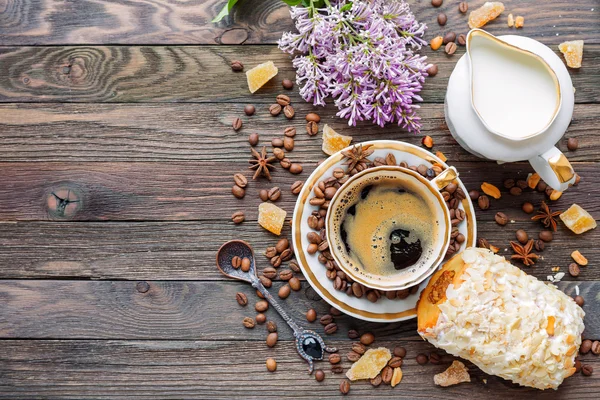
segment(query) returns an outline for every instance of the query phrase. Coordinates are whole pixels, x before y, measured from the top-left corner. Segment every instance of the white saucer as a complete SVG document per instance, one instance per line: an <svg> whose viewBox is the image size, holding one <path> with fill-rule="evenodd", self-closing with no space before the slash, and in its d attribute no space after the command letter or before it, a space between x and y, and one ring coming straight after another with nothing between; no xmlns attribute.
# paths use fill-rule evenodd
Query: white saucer
<svg viewBox="0 0 600 400"><path fill-rule="evenodd" d="M520 141L517 145L513 142L494 134L487 130L471 106L469 68L467 54L463 55L456 65L450 77L445 100L445 114L447 124L452 135L462 147L473 154L483 158L505 162L511 162L528 160L552 148L563 136L571 121L574 105L574 95L572 82L569 73L562 60L548 47L533 39L522 36L512 35L504 35L497 38L534 53L543 58L555 72L558 78L562 95L562 106L555 120L544 134Z"/></svg>
<svg viewBox="0 0 600 400"><path fill-rule="evenodd" d="M405 299L390 300L384 297L373 303L365 298L358 298L334 289L333 282L326 277L326 269L318 260L318 254L310 255L305 250L309 244L305 234L313 230L307 224L307 216L318 208L309 204L308 199L313 196L313 189L320 180L331 175L333 169L337 167L343 167L344 156L339 152L330 157L317 168L306 181L295 206L292 224L292 236L296 257L306 279L317 293L330 304L346 314L360 319L377 322L392 322L410 319L416 317L416 305L420 292L426 285L429 279L421 282L419 293L410 296ZM362 144L374 144L375 152L369 157L372 161L377 157L385 157L388 153L392 153L398 162L405 161L410 165L424 164L430 166L435 162L447 168L446 164L428 151L419 147L404 142L379 140L366 142ZM466 212L466 223L459 224L459 230L467 239L463 244L461 250L468 246L474 246L476 242L476 224L473 206L468 195L459 207ZM459 179L459 185L466 194L468 191Z"/></svg>

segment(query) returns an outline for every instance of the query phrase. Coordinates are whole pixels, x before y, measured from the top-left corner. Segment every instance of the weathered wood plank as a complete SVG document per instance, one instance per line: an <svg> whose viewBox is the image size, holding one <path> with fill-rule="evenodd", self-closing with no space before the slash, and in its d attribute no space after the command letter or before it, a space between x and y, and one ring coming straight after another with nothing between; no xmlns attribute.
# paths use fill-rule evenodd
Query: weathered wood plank
<svg viewBox="0 0 600 400"><path fill-rule="evenodd" d="M243 47L227 46L81 46L73 47L53 46L49 47L0 47L0 102L235 102L248 102L251 97L255 102L272 103L274 98L281 90L281 80L285 78L295 79L295 73L289 57L274 46L247 46ZM588 44L585 49L585 55L582 69L570 72L576 89L575 98L578 103L600 102L600 95L596 89L600 83L600 45ZM438 64L440 71L436 77L427 80L422 93L425 102L443 102L449 76L456 62L464 51L462 46L452 58L441 51L424 50L431 62ZM278 76L257 93L249 95L245 73L233 73L230 68L230 62L238 58L249 68L270 59L280 68ZM296 91L290 93L294 102L298 104L302 101Z"/></svg>
<svg viewBox="0 0 600 400"><path fill-rule="evenodd" d="M240 282L148 281L139 285L135 281L0 280L0 297L3 305L0 311L0 338L103 339L133 339L248 340L265 340L265 330L261 327L249 330L242 325L242 319L246 316L255 317L253 305L257 298L251 286ZM388 324L370 323L344 316L335 319L339 327L338 332L328 338L345 338L348 329L372 331L380 338L403 338L415 336L416 320ZM600 299L596 295L600 287L600 282L560 282L559 286L572 296L577 285L586 301L583 309L587 312L585 337L600 339ZM305 282L301 291L295 292L282 302L292 317L323 334L323 327L317 322L310 324L305 322L305 311L314 307L319 315L327 313L330 307L323 301L315 301L308 298L313 292ZM272 308L265 313L280 326L279 335L282 340L292 340L292 333ZM239 291L248 293L249 305L245 307L238 306L234 294ZM271 290L275 293L282 282L276 282Z"/></svg>
<svg viewBox="0 0 600 400"><path fill-rule="evenodd" d="M0 393L4 399L57 398L93 399L134 398L192 399L203 398L228 399L234 398L255 399L291 397L296 399L339 398L339 382L344 376L332 374L327 361L316 364L325 371L326 379L318 384L306 371L306 366L297 355L291 342L281 342L271 350L261 343L238 341L106 341L85 340L61 341L39 340L32 341L14 340L2 342L3 350L0 356ZM496 377L485 374L473 365L467 362L472 382L448 388L441 388L434 385L432 376L448 367L454 358L440 351L442 357L440 365L418 365L414 359L417 354L433 351L433 346L418 339L377 340L375 344L392 348L399 345L404 346L408 351L403 363L403 381L395 388L384 385L374 389L368 382L355 382L346 398L369 399L391 398L410 399L420 398L437 399L454 397L497 399L552 399L561 398L596 399L600 394L598 373L588 377L578 374L567 379L557 391L539 391L520 387ZM343 358L342 365L346 370L351 364L344 358L351 345L349 340L337 340L330 343L339 348ZM278 363L278 370L273 374L266 371L264 359L274 357ZM590 353L582 359L597 371L600 367L600 359ZM240 362L241 355L252 355Z"/></svg>
<svg viewBox="0 0 600 400"><path fill-rule="evenodd" d="M140 162L94 163L60 162L26 163L22 162L0 163L0 221L29 220L45 220L53 218L46 203L53 200L53 193L64 189L63 199L69 191L80 200L80 211L69 218L77 220L227 220L235 210L243 209L250 218L256 218L259 201L258 190L278 186L283 190L278 205L287 210L290 217L297 197L288 190L294 181L306 179L316 163L304 163L304 171L299 175L293 175L279 167L274 172L272 182L262 179L250 182L243 200L235 199L231 193L232 176L239 171L250 177L246 157L241 156L238 162ZM515 163L499 165L489 162L463 163L450 163L456 166L467 189L478 188L484 180L500 186L506 178L525 179L532 170L529 164ZM598 176L597 163L578 163L575 168L582 178L580 186L569 189L554 206L564 210L574 202L579 203L595 215L600 211L600 187L594 183ZM501 210L511 217L522 220L526 216L519 210L523 201L531 201L537 204L545 198L543 194L528 191L521 196L511 196L506 193L500 203L493 202L489 211L479 217L492 218L494 213Z"/></svg>
<svg viewBox="0 0 600 400"><path fill-rule="evenodd" d="M163 280L225 280L215 267L215 255L221 244L230 239L240 239L248 241L256 251L259 270L269 265L267 259L262 255L267 247L275 245L277 238L259 227L255 220L248 220L237 227L229 220L194 222L105 222L71 223L25 222L0 224L0 279L54 279L59 278L96 279ZM590 267L582 268L579 277L574 278L567 274L562 280L585 281L600 280L600 270L594 266L600 257L599 250L589 244L600 242L600 230L591 231L581 237L577 237L562 227L542 253L543 258L532 268L523 267L526 272L544 280L552 273L551 268L559 265L564 273L571 261L570 252L579 249L591 262ZM509 258L512 253L508 241L514 239L514 232L518 229L524 229L534 238L542 227L539 223L521 220L501 229L494 221L492 212L480 216L478 223L478 235L500 248L500 254ZM289 228L285 228L284 237L290 238Z"/></svg>
<svg viewBox="0 0 600 400"><path fill-rule="evenodd" d="M443 104L424 104L419 111L422 118L422 135L411 134L396 126L379 127L366 122L353 129L335 115L335 107L317 108L299 101L295 106L297 117L288 122L283 115L274 118L269 114L267 104L257 104L256 114L248 118L243 112L243 104L224 105L211 103L202 105L181 103L157 104L60 104L52 103L32 104L28 103L0 104L0 159L4 161L46 162L51 161L87 162L92 161L233 161L247 158L248 146L245 138L252 132L260 132L261 144L269 145L272 138L281 137L284 127L291 126L297 128L296 145L291 155L303 162L315 162L327 156L321 150L322 141L319 136L312 138L305 133L305 114L316 110L321 116L321 126L328 124L340 133L352 135L355 143L376 139L397 139L420 146L423 135L433 136L435 144L434 151L441 151L452 161L482 161L458 147L445 125ZM572 162L583 161L589 162L600 161L600 143L597 139L596 129L600 114L600 104L576 104L572 122L564 139L557 144ZM566 146L566 136L579 139L579 150L569 153ZM239 116L244 122L242 130L235 132L231 127L232 120Z"/></svg>
<svg viewBox="0 0 600 400"><path fill-rule="evenodd" d="M178 2L163 0L151 2L98 1L84 0L74 5L38 0L25 0L6 2L0 20L0 43L9 45L60 44L174 44L183 43L208 44L275 43L280 37L282 32L294 29L287 7L279 0L259 1L243 1L234 11L232 18L215 25L209 22L220 10L226 1L221 0ZM547 43L558 43L564 40L584 39L594 41L599 37L597 1L591 0L579 0L568 3L556 2L545 2L543 8L535 1L504 0L507 12L485 27L495 34L517 33L532 37ZM452 2L438 9L431 7L428 1L408 0L412 10L420 21L429 25L428 36L434 36L441 31L454 30L459 33L468 30L465 15L460 14ZM509 12L525 16L525 28L516 32L506 26L506 16ZM440 29L436 21L436 15L441 11L447 12L448 21L444 29ZM479 6L482 2L471 2L471 10Z"/></svg>

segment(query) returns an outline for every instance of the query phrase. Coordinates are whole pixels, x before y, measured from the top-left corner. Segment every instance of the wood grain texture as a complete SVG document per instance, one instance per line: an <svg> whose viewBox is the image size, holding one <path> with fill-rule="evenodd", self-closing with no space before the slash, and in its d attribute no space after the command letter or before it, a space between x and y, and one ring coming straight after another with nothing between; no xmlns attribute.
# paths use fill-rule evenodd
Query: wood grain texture
<svg viewBox="0 0 600 400"><path fill-rule="evenodd" d="M316 110L321 117L321 130L325 123L340 133L352 135L355 143L376 139L389 139L400 140L420 146L424 135L432 136L435 144L433 151L441 151L452 161L483 161L460 148L445 125L443 104L424 104L419 112L422 118L422 134L411 134L396 126L379 127L369 123L361 123L358 128L352 128L335 116L335 107L317 108L299 101L295 106L297 116L288 122L283 115L274 118L269 114L267 104L256 104L257 112L250 118L243 113L243 104L189 104L185 103L167 104L88 104L24 103L0 104L0 160L7 162L19 161L28 162L68 161L72 163L86 162L181 161L237 161L245 159L249 150L246 137L252 132L260 133L260 145L269 145L272 138L280 137L286 126L296 127L295 147L291 155L302 162L316 162L326 157L321 148L320 135L311 139L305 132L305 114ZM597 138L597 122L600 118L600 104L576 104L571 124L564 138L556 144L568 157L571 162L600 162L600 144ZM579 148L573 152L567 151L566 142L570 136L579 140ZM243 128L236 133L230 125L236 116L243 120Z"/></svg>
<svg viewBox="0 0 600 400"><path fill-rule="evenodd" d="M0 102L223 102L236 103L252 101L269 104L282 89L281 82L284 78L295 79L295 73L290 58L274 46L206 46L79 46L73 47L53 46L49 47L0 47ZM571 72L577 103L600 102L600 95L596 89L600 83L600 44L586 44L582 68ZM443 103L449 76L456 62L465 51L462 46L451 58L441 51L434 52L429 49L424 51L429 61L438 65L440 73L426 81L422 93L425 102ZM272 60L279 68L279 74L255 94L249 94L245 73L235 73L231 71L230 62L237 59L241 60L248 69L267 60ZM303 102L295 90L290 96L295 104ZM562 57L554 45L553 50Z"/></svg>
<svg viewBox="0 0 600 400"><path fill-rule="evenodd" d="M241 341L250 340L265 341L265 330L261 325L254 329L246 329L242 324L243 317L256 315L253 305L258 298L250 285L232 281L205 282L189 281L145 281L147 291L140 291L140 285L135 281L27 280L0 280L0 296L3 306L0 310L0 338L73 339L147 339L232 340ZM306 323L305 314L309 308L315 308L319 316L328 313L329 305L324 301L313 301L314 292L305 282L301 290L282 301L287 312L304 326L310 327L328 339L346 337L348 329L356 329L362 332L371 331L379 338L414 338L416 334L416 320L385 324L366 322L345 316L336 318L338 332L333 335L325 335L320 322ZM586 302L583 308L587 312L585 337L600 339L600 316L592 310L600 308L600 298L596 295L600 287L600 282L583 281L579 282L560 282L558 286L568 294L573 296L577 285ZM272 308L264 314L279 325L278 333L281 340L292 340L292 333ZM234 296L238 291L247 293L249 300L248 306L242 307L237 304ZM277 281L271 290L274 294L283 283Z"/></svg>
<svg viewBox="0 0 600 400"><path fill-rule="evenodd" d="M236 7L231 17L218 24L210 22L225 4L224 0L197 0L182 2L164 0L136 2L89 0L79 1L75 4L45 0L4 0L0 12L0 42L6 45L63 44L175 44L183 43L208 44L276 43L282 32L294 29L287 7L279 0L245 0ZM537 1L505 0L506 10L498 19L486 25L486 29L495 34L517 33L533 37L544 42L557 44L561 41L579 39L598 43L600 28L598 24L598 3L593 0L579 0L568 3L554 2L545 2L542 8ZM458 33L468 31L467 16L459 13L454 3L448 3L438 9L430 6L429 1L408 0L419 21L426 23L429 27L427 35L432 37L441 32L455 29ZM506 18L509 12L525 16L525 27L517 32L507 27ZM435 18L441 10L449 16L446 26L440 29ZM470 3L470 10L483 4L483 0Z"/></svg>
<svg viewBox="0 0 600 400"><path fill-rule="evenodd" d="M215 267L215 256L221 244L228 240L239 239L248 241L254 247L259 272L270 263L262 254L268 246L273 246L277 240L274 236L260 228L255 220L251 219L236 227L228 218L223 220L192 222L129 222L71 223L25 222L0 224L0 279L109 279L150 280L225 280ZM569 254L578 249L593 262L583 269L576 279L568 274L562 280L583 281L600 280L600 270L594 266L599 256L598 249L589 245L600 242L600 230L594 230L578 238L562 226L554 240L547 245L535 267L527 268L516 262L524 271L545 281L548 275L553 274L551 268L559 265L564 273L572 260ZM478 216L478 235L500 248L500 255L508 257L513 254L508 242L514 239L514 232L518 229L525 229L534 239L542 228L538 222L519 220L502 229L493 220L493 212ZM285 228L283 237L290 238L290 228Z"/></svg>
<svg viewBox="0 0 600 400"><path fill-rule="evenodd" d="M327 361L317 363L317 367L325 371L326 379L319 384L306 371L306 365L296 354L292 342L281 342L274 348L270 349L260 343L237 341L108 341L82 340L62 341L40 340L31 341L15 340L5 342L0 357L0 394L3 399L59 398L86 399L141 398L186 399L208 398L221 399L241 398L248 399L272 399L288 397L298 399L339 398L339 382L343 376L332 374ZM422 340L400 339L395 340L377 340L375 344L392 348L398 345L404 346L408 352L402 367L404 380L395 388L384 385L374 389L367 381L353 383L348 398L363 399L378 399L382 398L409 399L421 398L434 399L458 398L513 399L555 399L559 398L596 399L600 396L598 374L587 377L577 374L567 379L558 390L537 391L533 389L521 388L507 381L483 373L467 361L472 383L441 389L433 384L433 375L442 371L451 364L453 357L442 352L441 364L418 365L414 358L420 352L429 353L434 348ZM327 341L340 349L345 371L351 365L344 357L350 348L350 340ZM590 353L581 360L596 370L600 369L600 359ZM278 368L275 373L268 373L263 361L270 356L277 360ZM251 357L241 363L239 356L250 353Z"/></svg>
<svg viewBox="0 0 600 400"><path fill-rule="evenodd" d="M259 190L278 186L283 190L278 205L286 210L290 219L296 199L289 189L293 181L306 179L315 167L316 163L304 163L304 171L299 175L293 175L279 167L274 171L272 183L264 179L251 181L246 189L246 197L242 200L234 198L231 192L234 173L241 172L250 177L247 161L243 158L237 162L140 162L94 163L60 162L26 163L22 162L0 163L0 177L4 183L0 187L0 221L46 220L55 218L47 208L47 199L53 197L52 193L62 189L69 189L80 197L80 211L68 219L81 221L98 220L223 220L230 218L232 213L241 209L251 218L256 218L258 206L261 202L258 196ZM469 190L479 188L484 180L500 187L506 178L525 179L532 170L529 164L515 163L501 165L478 162L474 163L452 162L459 172L464 183ZM566 209L574 202L580 203L599 220L600 203L594 200L600 197L600 188L595 183L598 171L596 163L578 163L575 168L582 178L580 185L569 190L554 204L557 209ZM520 196L510 196L507 191L500 202L492 202L492 207L478 217L486 219L501 210L515 220L524 220L528 218L520 209L523 202L528 201L538 204L545 198L544 194L528 191Z"/></svg>

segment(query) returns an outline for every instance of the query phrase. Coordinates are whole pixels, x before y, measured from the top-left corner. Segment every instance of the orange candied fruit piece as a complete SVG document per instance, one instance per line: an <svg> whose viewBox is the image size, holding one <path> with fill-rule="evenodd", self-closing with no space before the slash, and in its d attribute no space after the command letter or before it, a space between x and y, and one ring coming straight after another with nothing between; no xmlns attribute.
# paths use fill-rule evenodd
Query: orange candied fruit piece
<svg viewBox="0 0 600 400"><path fill-rule="evenodd" d="M269 231L277 235L280 235L285 219L286 215L286 211L282 209L271 203L260 203L259 208L258 223L264 228Z"/></svg>
<svg viewBox="0 0 600 400"><path fill-rule="evenodd" d="M247 80L249 89L251 93L254 93L264 85L278 73L278 69L271 60L261 64L260 64L246 72Z"/></svg>
<svg viewBox="0 0 600 400"><path fill-rule="evenodd" d="M339 134L327 125L324 126L322 140L323 138L322 150L328 155L332 155L337 152L349 146L352 140L352 136L346 136Z"/></svg>
<svg viewBox="0 0 600 400"><path fill-rule="evenodd" d="M505 8L503 2L486 2L479 8L473 11L469 15L468 24L471 29L476 28L480 28L496 18L503 12Z"/></svg>
<svg viewBox="0 0 600 400"><path fill-rule="evenodd" d="M576 234L580 234L597 227L597 224L594 218L585 210L580 206L574 203L572 206L561 214L560 213L560 218L567 227Z"/></svg>
<svg viewBox="0 0 600 400"><path fill-rule="evenodd" d="M576 40L574 41L568 41L561 43L558 47L561 52L564 56L567 64L570 68L580 68L582 60L583 52L584 40Z"/></svg>
<svg viewBox="0 0 600 400"><path fill-rule="evenodd" d="M391 353L389 349L382 347L381 348L371 349L367 350L359 360L353 364L351 368L345 375L352 381L363 379L370 379L376 377L387 364L391 357Z"/></svg>

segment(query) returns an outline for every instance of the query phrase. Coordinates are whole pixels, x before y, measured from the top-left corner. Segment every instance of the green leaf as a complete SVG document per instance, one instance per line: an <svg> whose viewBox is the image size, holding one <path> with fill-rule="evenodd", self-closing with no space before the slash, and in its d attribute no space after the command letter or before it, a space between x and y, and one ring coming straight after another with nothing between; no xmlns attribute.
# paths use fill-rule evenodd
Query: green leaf
<svg viewBox="0 0 600 400"><path fill-rule="evenodd" d="M353 2L350 2L346 4L339 10L342 12L344 12L350 10L353 4L351 3Z"/></svg>
<svg viewBox="0 0 600 400"><path fill-rule="evenodd" d="M228 0L227 4L226 4L216 17L210 22L215 23L219 22L228 15L233 7L238 1L239 0Z"/></svg>
<svg viewBox="0 0 600 400"><path fill-rule="evenodd" d="M282 0L283 2L289 6L297 6L302 3L302 0Z"/></svg>

